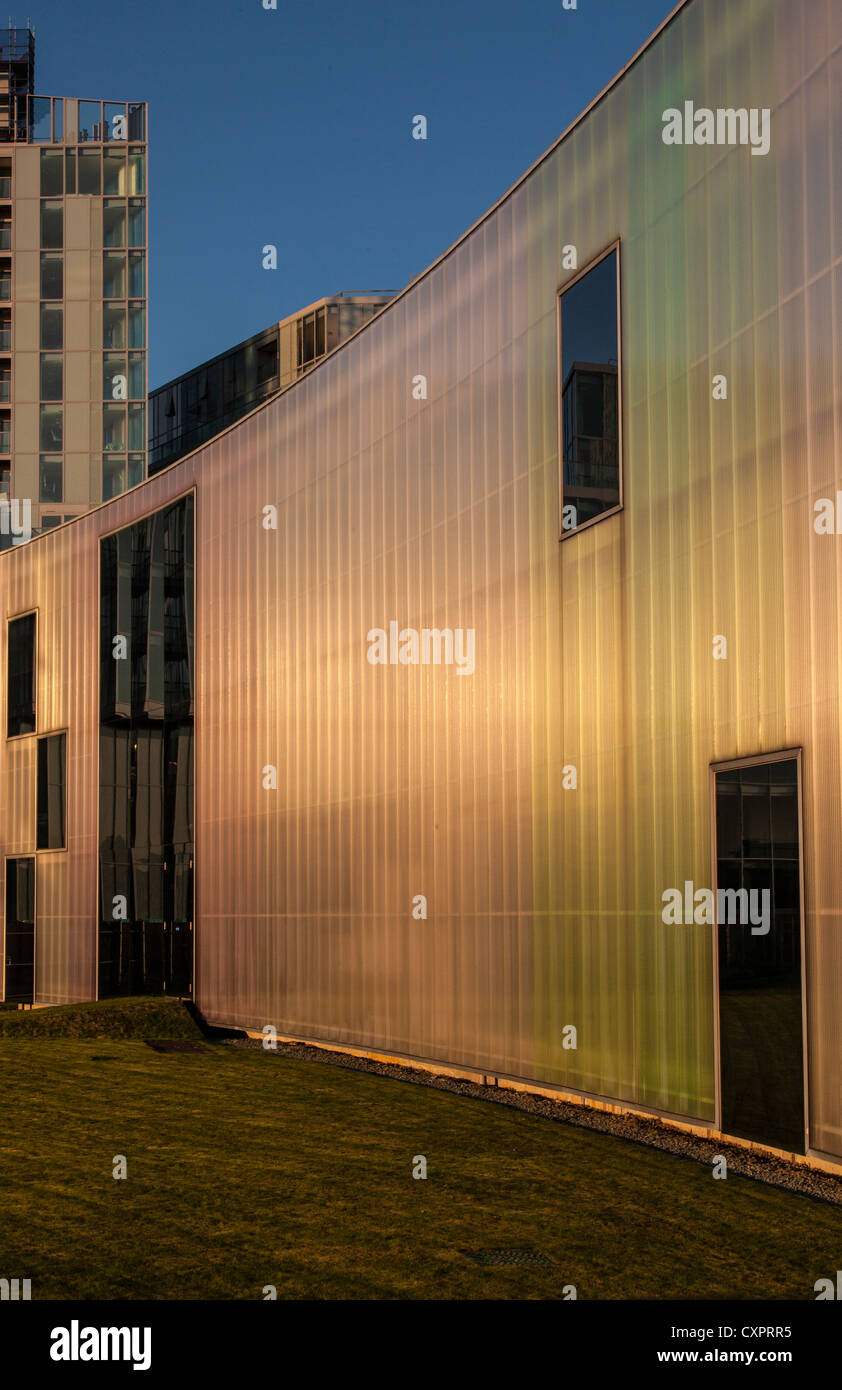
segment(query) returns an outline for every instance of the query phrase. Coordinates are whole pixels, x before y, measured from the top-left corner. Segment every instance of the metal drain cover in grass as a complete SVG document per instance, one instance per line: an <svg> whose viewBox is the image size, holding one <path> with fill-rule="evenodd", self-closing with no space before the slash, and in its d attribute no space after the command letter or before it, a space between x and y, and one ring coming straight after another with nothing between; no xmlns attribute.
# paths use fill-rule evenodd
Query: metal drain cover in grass
<svg viewBox="0 0 842 1390"><path fill-rule="evenodd" d="M206 1053L205 1044L194 1040L174 1039L157 1039L155 1040L146 1040L148 1046L157 1052L164 1053Z"/></svg>
<svg viewBox="0 0 842 1390"><path fill-rule="evenodd" d="M544 1254L531 1248L523 1249L502 1249L467 1250L463 1252L479 1265L488 1267L517 1266L537 1268L545 1268L554 1267L555 1262Z"/></svg>

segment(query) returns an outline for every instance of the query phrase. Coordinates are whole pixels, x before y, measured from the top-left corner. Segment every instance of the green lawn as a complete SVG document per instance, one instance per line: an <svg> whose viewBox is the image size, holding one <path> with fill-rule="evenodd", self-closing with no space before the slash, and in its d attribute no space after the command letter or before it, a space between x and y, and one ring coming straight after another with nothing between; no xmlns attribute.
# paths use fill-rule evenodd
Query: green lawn
<svg viewBox="0 0 842 1390"><path fill-rule="evenodd" d="M139 1040L0 1036L4 1113L0 1142L0 1276L31 1277L33 1298L260 1299L264 1284L275 1284L279 1298L561 1298L564 1284L576 1284L580 1298L814 1298L813 1283L842 1265L842 1210L732 1176L718 1182L699 1164L502 1107L362 1073L209 1043L202 1054L157 1054ZM466 1248L536 1247L557 1262L552 1269L478 1267L461 1252ZM127 1181L112 1178L112 1158L119 1153L128 1159ZM427 1158L428 1179L411 1178L413 1155ZM180 1018L169 1036L189 1036L193 1025Z"/></svg>

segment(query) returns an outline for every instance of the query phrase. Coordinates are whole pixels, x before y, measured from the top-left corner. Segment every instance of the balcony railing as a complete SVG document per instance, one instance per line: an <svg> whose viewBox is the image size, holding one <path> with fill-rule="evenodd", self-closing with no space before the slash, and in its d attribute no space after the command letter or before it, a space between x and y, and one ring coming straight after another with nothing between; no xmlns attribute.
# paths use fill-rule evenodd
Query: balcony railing
<svg viewBox="0 0 842 1390"><path fill-rule="evenodd" d="M0 328L0 350L11 350L11 329L7 327L8 328Z"/></svg>
<svg viewBox="0 0 842 1390"><path fill-rule="evenodd" d="M0 379L0 401L5 402L10 401L11 397L10 387L11 385L9 378Z"/></svg>
<svg viewBox="0 0 842 1390"><path fill-rule="evenodd" d="M0 226L0 250L11 250L11 229L7 226Z"/></svg>
<svg viewBox="0 0 842 1390"><path fill-rule="evenodd" d="M11 199L11 177L0 177L0 199Z"/></svg>
<svg viewBox="0 0 842 1390"><path fill-rule="evenodd" d="M0 455L10 455L11 451L10 447L11 437L10 432L0 432Z"/></svg>
<svg viewBox="0 0 842 1390"><path fill-rule="evenodd" d="M9 301L11 298L11 291L12 283L10 277L0 277L0 301Z"/></svg>

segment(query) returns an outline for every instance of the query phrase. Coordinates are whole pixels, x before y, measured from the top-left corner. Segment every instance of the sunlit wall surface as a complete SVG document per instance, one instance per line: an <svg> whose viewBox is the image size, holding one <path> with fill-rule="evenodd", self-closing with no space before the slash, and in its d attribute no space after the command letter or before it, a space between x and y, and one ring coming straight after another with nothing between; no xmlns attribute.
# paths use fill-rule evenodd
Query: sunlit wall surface
<svg viewBox="0 0 842 1390"><path fill-rule="evenodd" d="M789 748L802 750L809 1146L842 1158L840 905L839 539L814 532L814 502L840 488L839 320L842 313L842 10L833 2L691 0L586 117L488 217L357 336L285 392L206 448L93 514L0 560L0 578L9 616L38 605L38 732L68 726L68 855L37 856L36 988L41 999L92 997L96 984L97 539L196 486L196 1001L212 1021L386 1050L548 1083L713 1123L718 1116L713 927L662 922L664 889L712 882L710 763ZM566 281L562 248L575 244L579 268L620 239L624 509L559 542L557 293ZM771 108L771 150L664 145L661 113L684 104ZM368 632L399 627L476 630L475 667L370 664ZM9 856L34 852L34 737L2 744L0 825ZM727 400L713 400L713 376L727 377ZM569 1024L579 1034L576 1050L562 1046ZM724 635L728 659L711 655Z"/></svg>

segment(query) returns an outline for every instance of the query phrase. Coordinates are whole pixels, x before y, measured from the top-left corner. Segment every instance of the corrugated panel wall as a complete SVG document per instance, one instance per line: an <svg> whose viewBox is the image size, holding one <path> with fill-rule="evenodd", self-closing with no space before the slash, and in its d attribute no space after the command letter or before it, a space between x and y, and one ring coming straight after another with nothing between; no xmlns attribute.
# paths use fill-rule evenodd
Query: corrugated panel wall
<svg viewBox="0 0 842 1390"><path fill-rule="evenodd" d="M716 760L803 745L811 1145L842 1157L840 988L839 541L813 533L813 502L840 483L839 325L842 320L842 13L834 2L693 0L590 115L491 216L360 335L294 387L205 450L100 512L0 563L18 604L38 601L51 614L57 721L71 723L72 852L37 880L55 915L40 997L81 997L92 979L92 954L69 944L94 938L96 698L83 671L96 666L94 538L197 483L197 1000L211 1020L404 1053L559 1084L712 1122L715 1116L713 953L709 927L665 927L659 912L665 887L711 883L709 763ZM626 510L558 544L556 303L563 245L576 244L580 266L620 237ZM771 153L662 145L661 111L689 99L698 105L773 107ZM398 625L476 629L476 669L368 664L366 633ZM11 745L2 751L3 826L22 824L29 776ZM728 402L712 401L713 374L728 376ZM715 635L728 637L728 661L713 661ZM578 1050L562 1048L564 1025L578 1027ZM565 792L561 769L573 764L579 786ZM429 917L413 920L413 899L424 894ZM427 377L428 399L413 399L413 380ZM277 767L277 790L263 789L266 766ZM70 553L85 537L83 567Z"/></svg>

